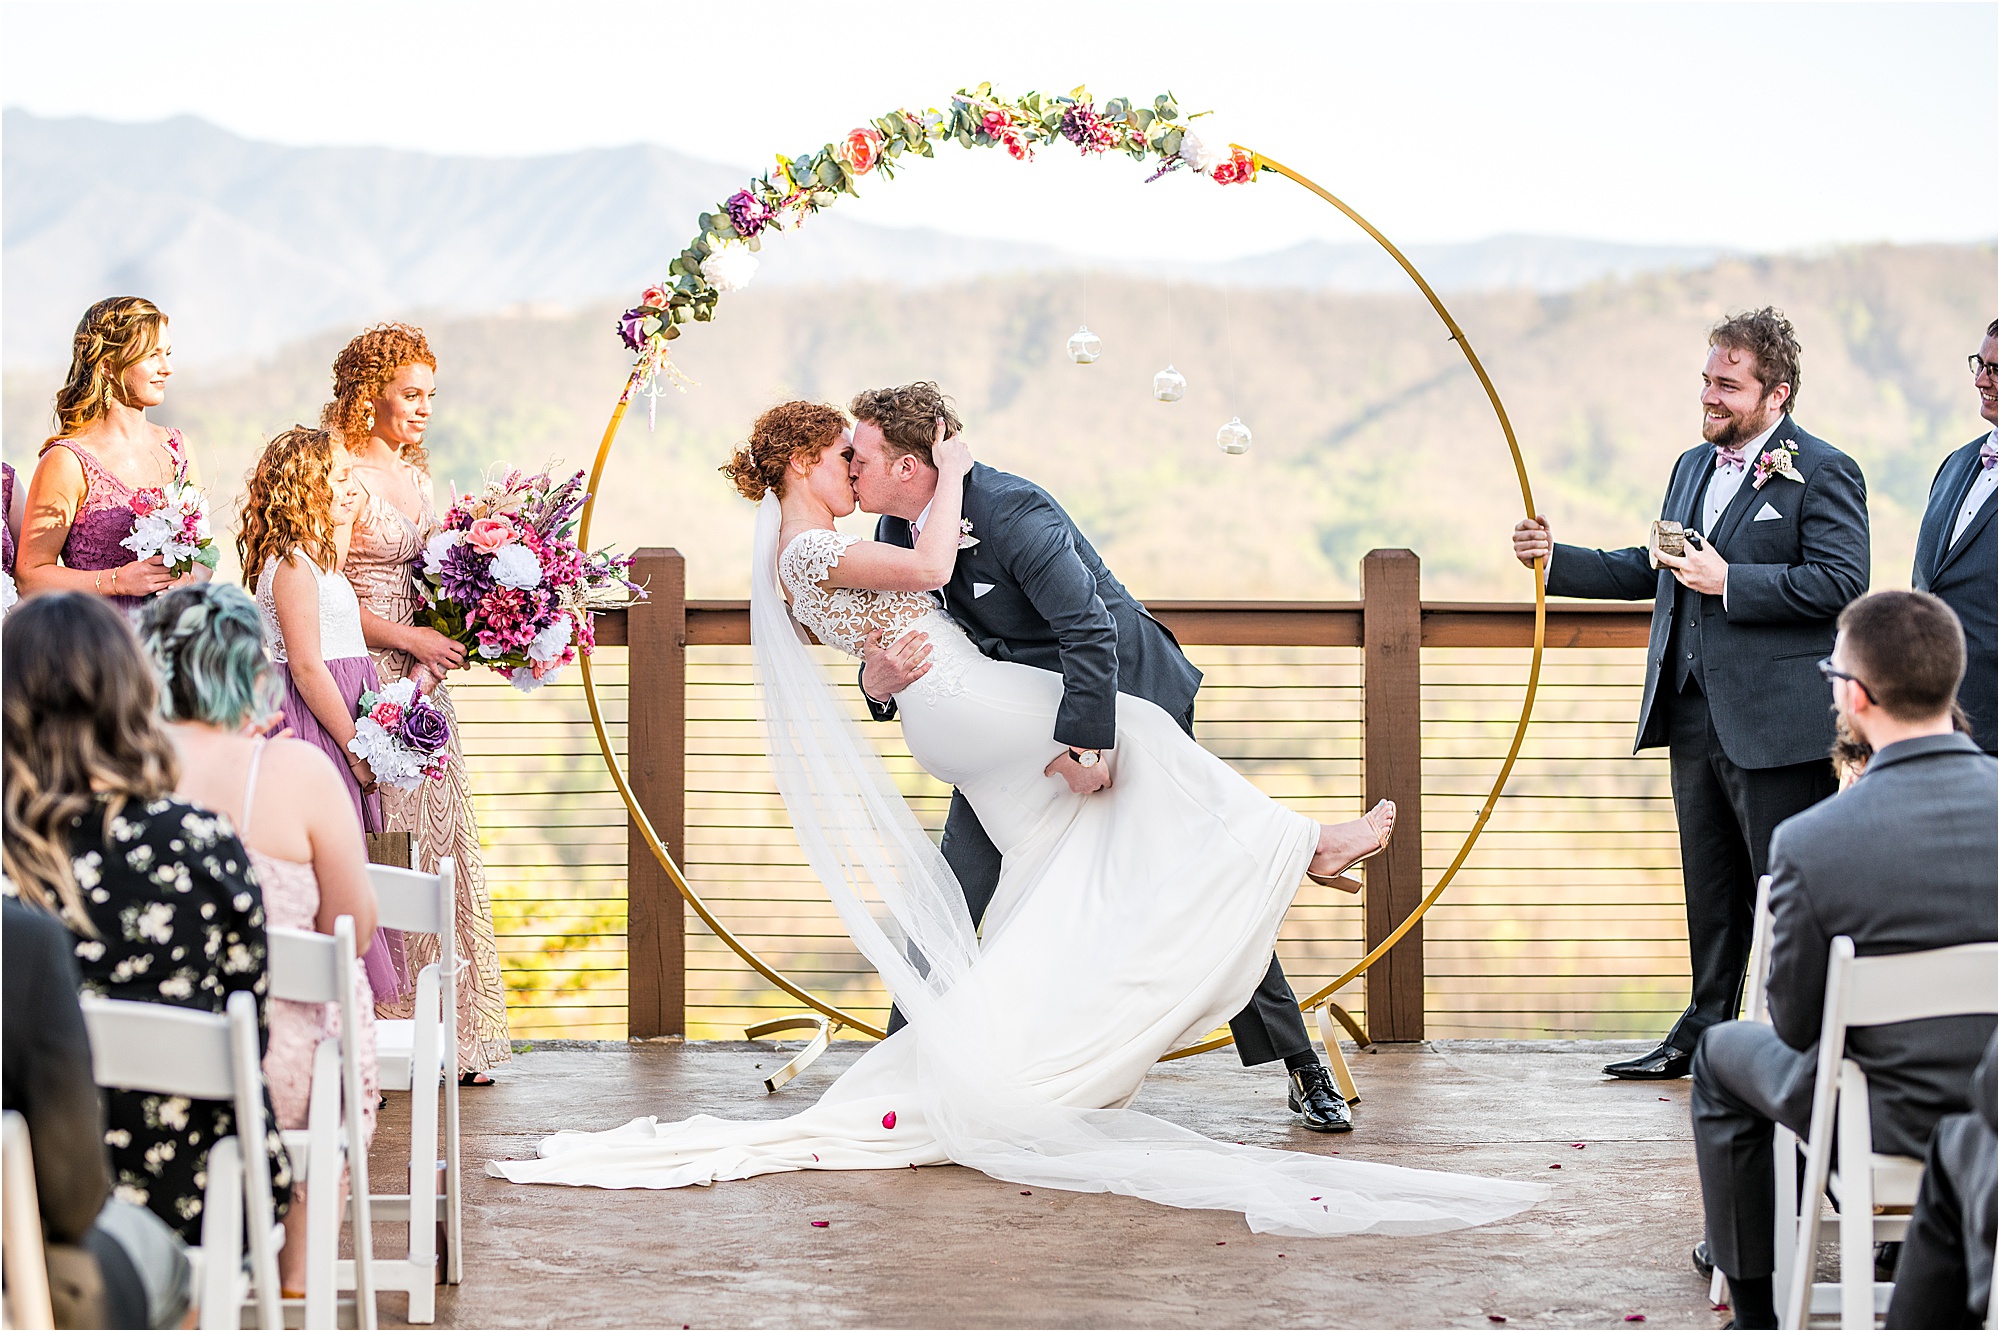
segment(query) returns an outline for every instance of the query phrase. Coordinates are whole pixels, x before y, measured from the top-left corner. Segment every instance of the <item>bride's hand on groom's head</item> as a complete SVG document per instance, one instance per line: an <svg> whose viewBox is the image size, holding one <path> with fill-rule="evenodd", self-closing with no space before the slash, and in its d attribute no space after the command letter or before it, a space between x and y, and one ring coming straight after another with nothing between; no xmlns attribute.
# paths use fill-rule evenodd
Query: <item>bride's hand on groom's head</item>
<svg viewBox="0 0 2000 1332"><path fill-rule="evenodd" d="M933 448L933 462L940 474L948 476L962 476L969 472L973 462L972 454L963 433L947 436L945 423L942 418L937 418Z"/></svg>

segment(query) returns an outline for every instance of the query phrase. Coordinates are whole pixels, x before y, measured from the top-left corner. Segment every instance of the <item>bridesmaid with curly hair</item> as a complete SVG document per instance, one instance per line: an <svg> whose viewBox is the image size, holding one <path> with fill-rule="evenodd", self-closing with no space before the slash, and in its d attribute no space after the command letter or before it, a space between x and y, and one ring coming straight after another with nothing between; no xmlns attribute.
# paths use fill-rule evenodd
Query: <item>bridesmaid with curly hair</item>
<svg viewBox="0 0 2000 1332"><path fill-rule="evenodd" d="M439 526L424 440L435 393L436 360L420 328L388 323L365 331L342 348L333 367L334 399L323 408L321 423L346 440L363 495L344 549L343 571L359 597L364 634L384 682L413 676L451 720L451 763L444 781L424 783L416 792L382 792L384 823L389 830L412 832L418 869L431 872L443 856L457 860L457 950L472 966L459 987L458 1042L463 1085L490 1085L483 1071L511 1058L505 1001L475 814L445 675L466 663L465 649L446 636L416 622L419 600L411 566ZM437 956L435 940L413 934L404 940L411 975ZM407 1017L406 1004L377 1008L384 1017Z"/></svg>
<svg viewBox="0 0 2000 1332"><path fill-rule="evenodd" d="M132 611L158 592L186 581L206 581L210 574L202 565L176 579L158 555L139 561L121 543L134 528L133 498L141 489L164 486L185 466L189 480L200 483L179 430L149 423L145 412L163 403L172 369L167 317L147 299L127 296L100 300L86 311L73 336L71 366L55 403L58 431L45 442L27 493L25 524L15 565L15 578L23 596L52 591L79 591L108 596L121 610Z"/></svg>

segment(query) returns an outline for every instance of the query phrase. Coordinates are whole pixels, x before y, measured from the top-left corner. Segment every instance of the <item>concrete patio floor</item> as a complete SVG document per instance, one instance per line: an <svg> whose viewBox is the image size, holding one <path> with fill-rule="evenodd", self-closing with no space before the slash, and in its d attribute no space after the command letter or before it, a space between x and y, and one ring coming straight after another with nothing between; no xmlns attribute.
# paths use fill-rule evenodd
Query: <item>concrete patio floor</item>
<svg viewBox="0 0 2000 1332"><path fill-rule="evenodd" d="M1272 1069L1243 1070L1227 1050L1158 1068L1136 1106L1216 1137L1361 1159L1549 1182L1551 1200L1500 1224L1435 1237L1304 1239L1252 1235L1237 1214L1180 1211L1121 1197L1022 1189L961 1168L779 1175L665 1193L514 1185L483 1174L487 1159L532 1156L538 1138L560 1128L609 1128L642 1114L777 1118L809 1102L865 1047L841 1043L778 1096L765 1096L759 1080L797 1046L760 1043L545 1045L517 1055L493 1087L463 1093L467 1281L438 1291L439 1327L1360 1327L1629 1326L1713 1328L1721 1324L1686 1256L1702 1229L1684 1082L1623 1084L1600 1076L1600 1064L1644 1048L1640 1043L1446 1041L1375 1049L1352 1059L1363 1097L1350 1136L1306 1133L1284 1112L1282 1077ZM378 1183L407 1140L407 1098L392 1097L371 1155ZM382 1296L383 1326L403 1326L404 1296Z"/></svg>

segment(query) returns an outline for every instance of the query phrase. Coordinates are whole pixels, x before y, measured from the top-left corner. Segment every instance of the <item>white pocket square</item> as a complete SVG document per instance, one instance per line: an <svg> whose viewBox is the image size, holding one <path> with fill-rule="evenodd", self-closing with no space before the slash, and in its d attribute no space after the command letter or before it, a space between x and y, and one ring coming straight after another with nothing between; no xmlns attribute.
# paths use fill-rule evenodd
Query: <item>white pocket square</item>
<svg viewBox="0 0 2000 1332"><path fill-rule="evenodd" d="M975 599L982 597L992 590L995 585L990 583L984 583L975 581L972 586Z"/></svg>
<svg viewBox="0 0 2000 1332"><path fill-rule="evenodd" d="M1782 519L1782 514L1767 501L1754 516L1753 521L1757 522Z"/></svg>

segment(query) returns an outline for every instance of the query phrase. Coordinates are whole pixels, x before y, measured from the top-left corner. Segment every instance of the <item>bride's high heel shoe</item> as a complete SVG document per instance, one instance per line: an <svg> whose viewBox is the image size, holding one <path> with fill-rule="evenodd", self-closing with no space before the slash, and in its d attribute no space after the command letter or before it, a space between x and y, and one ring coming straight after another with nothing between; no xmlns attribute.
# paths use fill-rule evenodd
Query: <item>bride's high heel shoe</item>
<svg viewBox="0 0 2000 1332"><path fill-rule="evenodd" d="M1362 819L1377 834L1377 844L1373 849L1330 874L1319 874L1308 869L1305 874L1313 883L1348 893L1358 893L1363 887L1362 882L1348 874L1354 867L1379 854L1388 846L1393 830L1395 806L1393 801L1382 800Z"/></svg>

